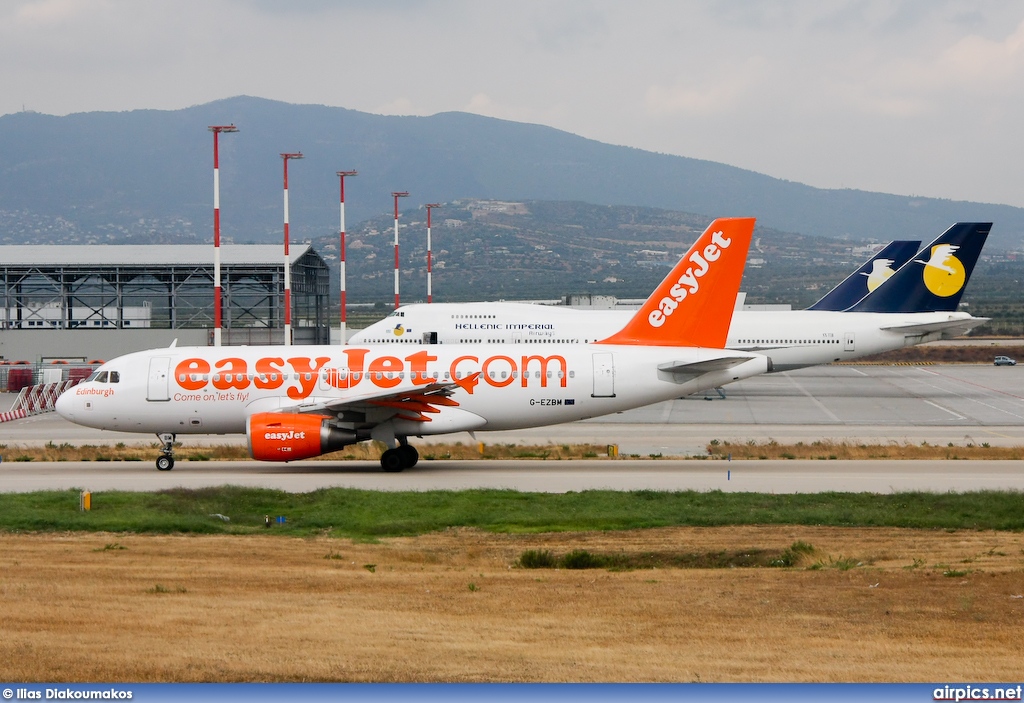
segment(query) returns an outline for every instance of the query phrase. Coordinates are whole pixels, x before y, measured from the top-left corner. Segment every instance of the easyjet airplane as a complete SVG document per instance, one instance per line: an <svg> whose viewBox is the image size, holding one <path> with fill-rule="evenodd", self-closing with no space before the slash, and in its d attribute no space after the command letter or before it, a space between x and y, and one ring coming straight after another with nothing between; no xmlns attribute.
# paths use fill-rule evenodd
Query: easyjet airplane
<svg viewBox="0 0 1024 703"><path fill-rule="evenodd" d="M774 372L846 360L963 334L986 321L957 310L959 301L991 227L991 223L956 223L916 255L893 254L906 262L894 273L875 275L874 281L865 266L808 311L736 311L726 340L726 348L768 354ZM525 303L484 302L480 303L442 303L405 305L352 337L349 344L421 343L538 345L588 343L617 330L632 313L609 310L585 310ZM889 267L871 264L871 271ZM850 290L861 291L852 298Z"/></svg>
<svg viewBox="0 0 1024 703"><path fill-rule="evenodd" d="M770 370L763 354L723 350L754 225L753 218L727 218L714 221L640 310L620 330L590 344L558 344L540 348L476 344L396 348L392 345L219 347L165 348L129 354L103 364L89 379L65 392L56 402L56 412L72 422L101 429L158 434L164 446L156 468L173 469L173 442L179 433L246 433L251 455L259 460L288 461L312 457L372 438L388 445L380 460L385 471L399 471L417 464L418 454L407 438L464 431L513 429L561 423L627 410L711 388Z"/></svg>

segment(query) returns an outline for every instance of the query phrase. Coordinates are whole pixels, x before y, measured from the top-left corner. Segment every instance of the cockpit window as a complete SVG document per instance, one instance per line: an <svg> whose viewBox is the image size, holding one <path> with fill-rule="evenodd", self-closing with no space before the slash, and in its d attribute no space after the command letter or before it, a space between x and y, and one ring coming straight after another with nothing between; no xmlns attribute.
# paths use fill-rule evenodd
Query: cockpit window
<svg viewBox="0 0 1024 703"><path fill-rule="evenodd" d="M120 379L120 375L118 371L96 371L86 379L86 382L107 383L118 383Z"/></svg>

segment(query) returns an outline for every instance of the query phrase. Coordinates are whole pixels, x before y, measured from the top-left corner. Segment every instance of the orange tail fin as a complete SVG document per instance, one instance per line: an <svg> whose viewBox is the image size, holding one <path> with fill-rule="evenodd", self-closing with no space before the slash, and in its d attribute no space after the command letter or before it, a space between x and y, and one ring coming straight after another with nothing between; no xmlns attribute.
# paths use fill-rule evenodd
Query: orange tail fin
<svg viewBox="0 0 1024 703"><path fill-rule="evenodd" d="M719 218L709 226L623 329L599 343L630 345L724 347L736 301L755 222L755 218Z"/></svg>

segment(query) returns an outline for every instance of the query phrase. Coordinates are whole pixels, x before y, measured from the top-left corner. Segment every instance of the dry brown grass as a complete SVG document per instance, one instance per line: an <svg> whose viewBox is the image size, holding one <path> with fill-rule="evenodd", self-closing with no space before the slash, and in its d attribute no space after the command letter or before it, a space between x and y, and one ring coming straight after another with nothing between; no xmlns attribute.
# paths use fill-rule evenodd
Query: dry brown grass
<svg viewBox="0 0 1024 703"><path fill-rule="evenodd" d="M733 442L712 440L707 446L707 456L722 459L731 454L733 459L909 459L954 460L961 459L1024 460L1024 447L991 447L984 444L935 445L891 442L887 444L857 444L827 439L809 443L781 444L769 439L762 441ZM422 458L452 460L509 459L563 460L586 459L609 459L609 445L577 444L545 445L485 444L481 453L480 444L450 443L422 444L417 446ZM51 444L43 446L0 445L3 460L52 462L69 461L154 461L159 454L159 443L149 442L134 444L91 445ZM190 461L245 460L250 458L243 443L178 448L177 459ZM326 461L378 461L385 446L377 442L364 442L312 459ZM702 459L706 456L640 455L619 454L621 459Z"/></svg>
<svg viewBox="0 0 1024 703"><path fill-rule="evenodd" d="M862 460L875 459L928 460L1024 460L1024 447L991 447L984 443L980 444L969 443L961 445L935 445L924 442L920 444L890 442L886 444L863 444L829 440L821 440L808 443L780 444L770 439L765 441L752 440L742 443L725 441L707 445L708 455L720 458L730 455L735 459Z"/></svg>
<svg viewBox="0 0 1024 703"><path fill-rule="evenodd" d="M1020 676L1024 619L1024 535L1009 533L783 527L669 528L615 533L495 535L464 529L373 544L318 538L53 534L0 535L0 679L18 681L857 681L1012 680ZM519 569L512 566L523 550L625 552L762 548L781 550L799 539L814 545L816 569L667 569L618 572Z"/></svg>
<svg viewBox="0 0 1024 703"><path fill-rule="evenodd" d="M607 457L608 445L575 444L547 445L491 444L482 445L457 443L418 444L421 457L441 459L552 459L556 460ZM154 461L160 453L160 444L156 442L120 443L113 444L81 445L49 443L45 446L1 445L3 459L7 461ZM245 460L250 458L245 443L227 443L185 448L178 442L176 456L180 460L202 461L211 460ZM386 447L381 442L361 442L339 451L313 458L313 460L336 461L344 460L377 461Z"/></svg>
<svg viewBox="0 0 1024 703"><path fill-rule="evenodd" d="M843 363L889 364L898 363L979 363L992 364L996 355L1006 355L1024 361L1024 347L1007 345L949 345L937 344L907 347L875 355L864 357L857 361Z"/></svg>

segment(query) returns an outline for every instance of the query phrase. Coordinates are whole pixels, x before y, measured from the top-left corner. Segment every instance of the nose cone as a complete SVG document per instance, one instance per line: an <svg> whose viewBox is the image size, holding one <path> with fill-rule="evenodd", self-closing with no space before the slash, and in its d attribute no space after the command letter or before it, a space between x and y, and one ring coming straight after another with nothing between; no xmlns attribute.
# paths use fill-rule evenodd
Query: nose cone
<svg viewBox="0 0 1024 703"><path fill-rule="evenodd" d="M65 419L74 422L74 388L69 388L60 395L56 401L54 407L56 412Z"/></svg>

